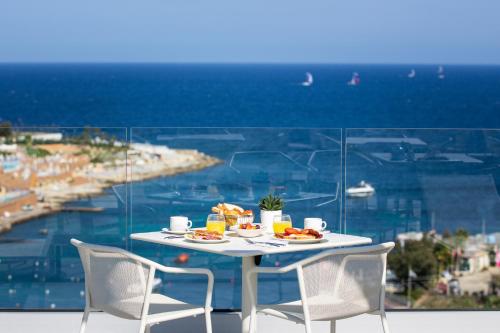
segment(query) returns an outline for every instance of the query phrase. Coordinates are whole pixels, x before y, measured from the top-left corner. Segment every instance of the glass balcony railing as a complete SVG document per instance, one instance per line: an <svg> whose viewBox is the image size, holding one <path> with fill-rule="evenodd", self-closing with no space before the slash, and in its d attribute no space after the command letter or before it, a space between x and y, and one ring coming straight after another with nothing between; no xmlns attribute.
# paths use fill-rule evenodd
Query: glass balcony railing
<svg viewBox="0 0 500 333"><path fill-rule="evenodd" d="M0 234L0 308L31 309L55 309L82 308L85 300L83 280L83 271L77 251L68 242L73 237L88 241L122 247L126 247L128 236L126 214L126 182L127 132L124 128L52 128L17 128L11 131L3 130L0 139L0 199Z"/></svg>
<svg viewBox="0 0 500 333"><path fill-rule="evenodd" d="M389 257L387 304L388 308L471 308L498 309L500 284L500 203L499 198L500 130L347 129L231 128L2 128L0 132L0 309L80 309L84 304L83 271L76 251L68 242L73 237L89 242L122 247L169 266L208 267L214 271L216 279L213 304L216 309L236 309L240 308L241 278L240 259L172 248L129 240L129 233L155 231L168 226L169 215L187 215L196 227L203 226L212 206L226 201L253 210L259 222L258 200L269 193L281 196L285 202L284 212L291 215L295 226L301 227L304 217L323 217L331 231L369 236L376 243L393 239L398 245ZM299 296L295 276L268 276L260 282L260 299L266 302L287 301ZM166 275L155 282L155 288L182 300L190 301L202 291L204 280ZM262 265L279 266L301 259L310 252L264 257Z"/></svg>
<svg viewBox="0 0 500 333"><path fill-rule="evenodd" d="M398 307L453 309L458 308L500 308L500 198L498 194L500 186L500 130L397 129L347 129L345 138L346 150L345 173L346 185L345 232L367 235L377 242L394 240L398 243L395 249L389 256L388 265L387 298L389 306Z"/></svg>

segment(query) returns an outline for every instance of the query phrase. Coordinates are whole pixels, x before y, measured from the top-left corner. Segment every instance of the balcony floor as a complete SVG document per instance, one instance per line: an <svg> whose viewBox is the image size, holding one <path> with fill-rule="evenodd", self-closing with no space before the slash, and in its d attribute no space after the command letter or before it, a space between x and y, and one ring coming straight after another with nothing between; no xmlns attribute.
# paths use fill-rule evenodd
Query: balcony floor
<svg viewBox="0 0 500 333"><path fill-rule="evenodd" d="M478 312L435 311L437 312L388 312L388 319L392 333L440 333L444 332L463 333L468 332L481 333L498 332L497 324L500 320L500 311ZM74 312L0 312L0 332L18 333L35 332L39 333L70 332L78 332L82 313ZM86 333L108 333L112 332L127 333L138 332L138 323L114 318L102 313L96 313L91 315L88 328ZM382 332L382 328L377 317L373 316L361 316L337 322L337 332ZM205 332L202 317L174 321L153 327L152 333L169 332L182 333ZM304 333L303 326L268 316L259 315L258 333L270 332ZM234 333L239 331L239 317L237 313L214 313L213 318L213 333ZM328 322L314 322L312 327L314 332L329 332Z"/></svg>

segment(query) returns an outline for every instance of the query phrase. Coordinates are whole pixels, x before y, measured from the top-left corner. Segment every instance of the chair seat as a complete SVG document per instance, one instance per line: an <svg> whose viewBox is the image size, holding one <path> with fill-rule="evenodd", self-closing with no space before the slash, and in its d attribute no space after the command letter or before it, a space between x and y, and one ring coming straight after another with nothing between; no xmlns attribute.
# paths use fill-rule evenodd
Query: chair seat
<svg viewBox="0 0 500 333"><path fill-rule="evenodd" d="M168 317L170 319L176 319L205 313L204 307L200 305L189 304L162 294L151 294L150 299L150 304L149 311L148 322L154 322L159 319Z"/></svg>
<svg viewBox="0 0 500 333"><path fill-rule="evenodd" d="M320 320L341 319L350 317L365 313L370 310L368 304L363 302L346 301L341 299L332 299L332 297L318 296L307 299L311 315L312 320ZM261 305L257 306L257 311L270 315L299 322L304 322L304 318L302 301L300 300L290 302L275 304ZM327 308L329 313L335 313L334 318L330 315L321 315L321 310Z"/></svg>
<svg viewBox="0 0 500 333"><path fill-rule="evenodd" d="M291 302L276 304L257 305L257 312L266 313L264 314L272 315L284 319L286 319L298 322L304 322L304 318L302 304L303 303L299 300Z"/></svg>

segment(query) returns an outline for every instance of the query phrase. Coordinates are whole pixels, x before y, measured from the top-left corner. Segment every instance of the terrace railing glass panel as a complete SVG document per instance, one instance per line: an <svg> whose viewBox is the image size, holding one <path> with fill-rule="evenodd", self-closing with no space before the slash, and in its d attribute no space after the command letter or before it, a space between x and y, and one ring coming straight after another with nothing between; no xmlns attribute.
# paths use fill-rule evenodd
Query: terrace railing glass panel
<svg viewBox="0 0 500 333"><path fill-rule="evenodd" d="M393 240L398 242L396 249L389 254L388 290L387 297L389 307L445 309L461 308L496 309L500 307L499 289L500 283L500 257L499 253L500 237L500 130L414 129L346 129L346 173L345 232L372 237L375 243Z"/></svg>
<svg viewBox="0 0 500 333"><path fill-rule="evenodd" d="M126 247L128 233L126 219L126 170L127 130L123 128L15 128L2 131L0 139L0 309L81 309L85 302L83 271L77 252L68 242L72 237L91 242Z"/></svg>

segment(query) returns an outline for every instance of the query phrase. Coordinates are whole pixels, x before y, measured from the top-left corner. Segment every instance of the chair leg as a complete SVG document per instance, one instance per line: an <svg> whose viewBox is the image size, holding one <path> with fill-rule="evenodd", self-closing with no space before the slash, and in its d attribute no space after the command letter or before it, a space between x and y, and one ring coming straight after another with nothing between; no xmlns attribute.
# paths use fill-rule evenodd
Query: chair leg
<svg viewBox="0 0 500 333"><path fill-rule="evenodd" d="M80 333L84 333L86 329L88 319L89 315L90 312L88 308L86 307L84 311L84 312L81 324Z"/></svg>
<svg viewBox="0 0 500 333"><path fill-rule="evenodd" d="M146 333L150 333L151 331L151 325L146 325L145 332Z"/></svg>
<svg viewBox="0 0 500 333"><path fill-rule="evenodd" d="M252 333L256 332L256 325L257 315L255 307L251 310L250 317L250 321L249 332Z"/></svg>
<svg viewBox="0 0 500 333"><path fill-rule="evenodd" d="M305 332L308 333L312 333L311 325L311 321L310 320L306 320L305 323Z"/></svg>
<svg viewBox="0 0 500 333"><path fill-rule="evenodd" d="M385 311L384 311L380 313L382 324L384 333L390 333L390 332L387 319L386 316Z"/></svg>
<svg viewBox="0 0 500 333"><path fill-rule="evenodd" d="M335 320L331 320L330 323L330 333L335 333L336 331L336 322Z"/></svg>
<svg viewBox="0 0 500 333"><path fill-rule="evenodd" d="M149 329L149 325L147 325L145 320L141 320L140 324L139 333L145 333L149 332L147 330Z"/></svg>
<svg viewBox="0 0 500 333"><path fill-rule="evenodd" d="M206 333L212 333L211 313L210 311L211 310L205 310L205 317L206 329Z"/></svg>

